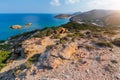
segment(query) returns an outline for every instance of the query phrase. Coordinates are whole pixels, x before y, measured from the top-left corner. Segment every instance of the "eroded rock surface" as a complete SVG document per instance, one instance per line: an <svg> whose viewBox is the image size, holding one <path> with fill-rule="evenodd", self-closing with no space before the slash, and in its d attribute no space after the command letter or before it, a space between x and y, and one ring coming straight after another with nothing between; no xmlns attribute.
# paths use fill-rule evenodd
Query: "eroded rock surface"
<svg viewBox="0 0 120 80"><path fill-rule="evenodd" d="M45 50L45 47L50 45L54 44L54 41L52 40L48 37L43 37L45 38L32 38L27 40L22 43L23 53L28 55L33 54L40 53Z"/></svg>
<svg viewBox="0 0 120 80"><path fill-rule="evenodd" d="M66 45L65 47L61 47L60 45L56 47L54 47L50 50L45 51L47 52L42 53L39 59L40 64L45 67L51 68L55 68L59 66L61 64L62 64L63 61L64 63L64 59L68 60L66 59L71 59L71 57L76 51L77 46L76 45L75 43L70 43L70 45Z"/></svg>

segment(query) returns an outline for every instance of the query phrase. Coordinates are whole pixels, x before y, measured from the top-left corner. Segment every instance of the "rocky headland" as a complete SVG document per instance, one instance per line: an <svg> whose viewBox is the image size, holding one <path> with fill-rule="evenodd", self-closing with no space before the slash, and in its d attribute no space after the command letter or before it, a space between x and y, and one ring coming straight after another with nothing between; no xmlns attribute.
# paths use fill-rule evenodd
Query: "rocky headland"
<svg viewBox="0 0 120 80"><path fill-rule="evenodd" d="M87 24L79 24L75 22L69 22L69 23L56 27L46 28L41 30L37 30L30 32L25 33L12 37L8 40L4 42L0 41L0 45L2 48L0 47L0 52L5 51L10 52L5 55L9 55L0 63L5 65L0 65L0 80L120 80L120 58L119 60L120 54L120 31L119 27L100 27L95 25Z"/></svg>
<svg viewBox="0 0 120 80"><path fill-rule="evenodd" d="M56 15L55 18L62 19L71 17L71 15L69 14L58 14L60 15Z"/></svg>

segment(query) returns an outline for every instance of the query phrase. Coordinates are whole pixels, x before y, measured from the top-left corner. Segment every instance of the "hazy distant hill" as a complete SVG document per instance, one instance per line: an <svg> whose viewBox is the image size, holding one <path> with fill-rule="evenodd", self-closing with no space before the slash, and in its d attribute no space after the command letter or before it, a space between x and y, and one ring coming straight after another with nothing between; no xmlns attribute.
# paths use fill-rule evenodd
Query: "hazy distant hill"
<svg viewBox="0 0 120 80"><path fill-rule="evenodd" d="M111 26L120 26L120 11L116 12L115 12L105 17L104 22L106 25Z"/></svg>
<svg viewBox="0 0 120 80"><path fill-rule="evenodd" d="M72 16L82 14L82 12L78 11L80 12L76 12L72 14Z"/></svg>
<svg viewBox="0 0 120 80"><path fill-rule="evenodd" d="M120 11L108 10L90 10L92 11L85 12L72 17L70 20L72 21L79 22L93 23L98 25L105 26L105 25L109 26L110 25L115 26L119 26L120 24Z"/></svg>
<svg viewBox="0 0 120 80"><path fill-rule="evenodd" d="M74 12L76 13L69 14L63 13L65 14L59 14L54 17L56 18L60 18L58 19L67 18L81 14L83 12Z"/></svg>
<svg viewBox="0 0 120 80"><path fill-rule="evenodd" d="M70 14L58 14L60 15L56 15L55 18L60 18L60 19L64 18L68 18L72 15Z"/></svg>

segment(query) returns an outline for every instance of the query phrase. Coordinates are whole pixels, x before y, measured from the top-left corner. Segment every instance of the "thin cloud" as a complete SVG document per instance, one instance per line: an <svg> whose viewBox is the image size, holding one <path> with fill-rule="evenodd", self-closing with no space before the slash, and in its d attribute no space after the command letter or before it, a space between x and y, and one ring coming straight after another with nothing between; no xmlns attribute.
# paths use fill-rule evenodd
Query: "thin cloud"
<svg viewBox="0 0 120 80"><path fill-rule="evenodd" d="M53 6L60 6L61 5L60 0L51 0L50 4Z"/></svg>
<svg viewBox="0 0 120 80"><path fill-rule="evenodd" d="M69 4L74 4L78 2L80 2L80 0L66 0L66 2L64 3Z"/></svg>
<svg viewBox="0 0 120 80"><path fill-rule="evenodd" d="M64 0L63 3L59 2L63 0L51 0L50 4L53 6L60 6L62 4L74 4L80 2L80 0Z"/></svg>
<svg viewBox="0 0 120 80"><path fill-rule="evenodd" d="M120 9L120 0L91 0L93 1L89 1L87 4L88 7L91 8L98 8L111 9Z"/></svg>

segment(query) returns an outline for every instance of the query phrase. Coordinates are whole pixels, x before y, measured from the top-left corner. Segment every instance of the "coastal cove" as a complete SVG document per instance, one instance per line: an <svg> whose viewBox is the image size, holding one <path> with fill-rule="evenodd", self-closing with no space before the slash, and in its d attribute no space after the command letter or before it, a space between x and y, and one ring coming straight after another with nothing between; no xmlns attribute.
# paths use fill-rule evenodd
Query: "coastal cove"
<svg viewBox="0 0 120 80"><path fill-rule="evenodd" d="M69 22L69 19L57 19L53 17L57 14L0 14L0 40L6 40L10 38L12 36L14 36L22 33L27 32L38 29L42 29L46 27L58 26L63 24L67 24L65 23ZM13 25L18 25L25 26L26 23L32 23L32 25L30 27L19 29L14 30L9 27Z"/></svg>

